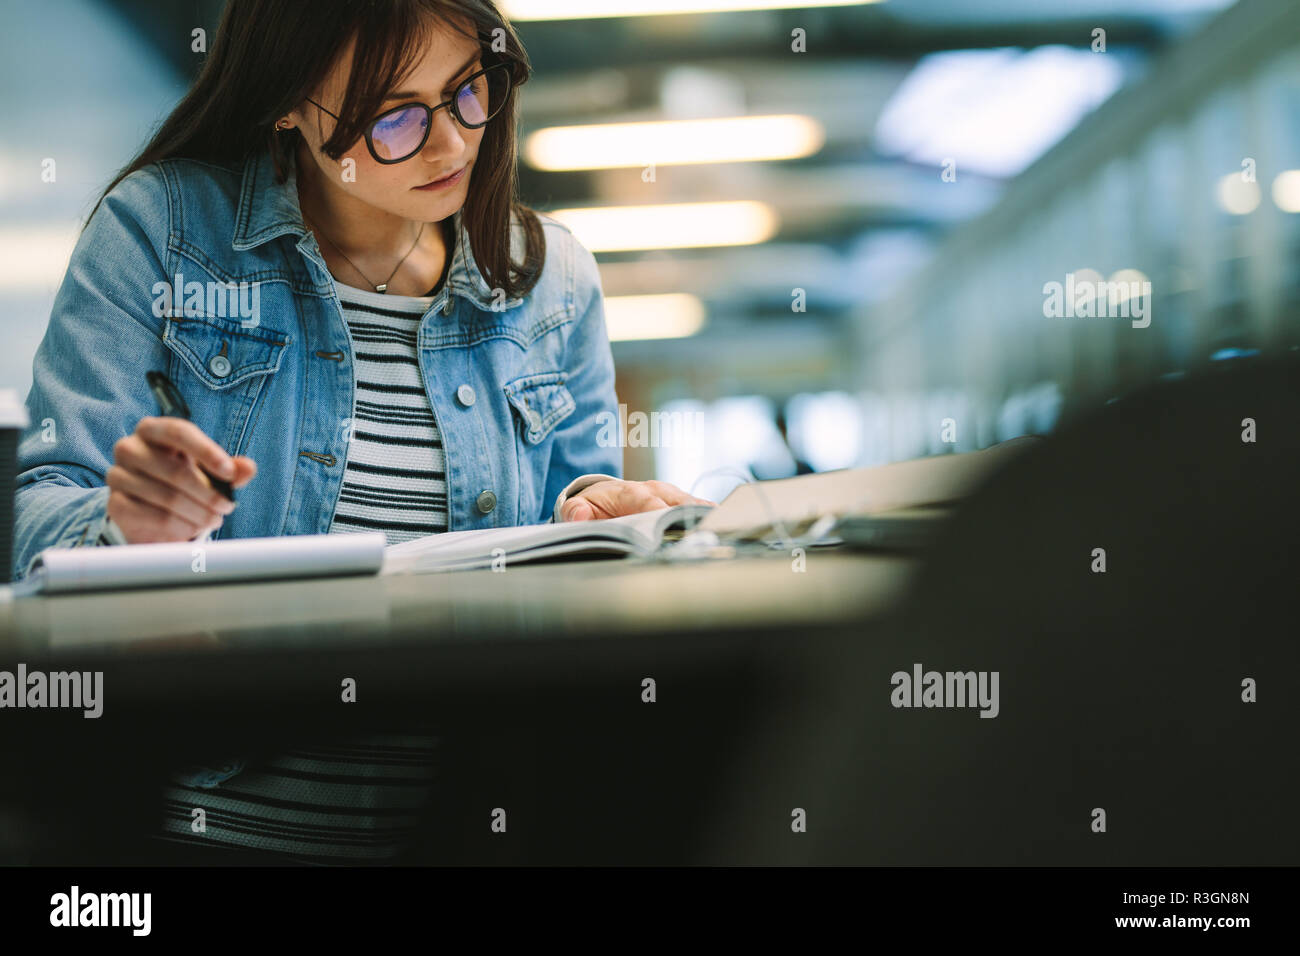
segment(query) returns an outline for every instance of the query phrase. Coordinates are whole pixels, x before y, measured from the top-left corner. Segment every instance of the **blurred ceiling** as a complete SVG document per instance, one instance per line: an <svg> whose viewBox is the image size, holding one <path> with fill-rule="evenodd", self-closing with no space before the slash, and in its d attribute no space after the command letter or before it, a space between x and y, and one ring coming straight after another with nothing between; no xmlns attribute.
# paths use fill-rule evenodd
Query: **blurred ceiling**
<svg viewBox="0 0 1300 956"><path fill-rule="evenodd" d="M1230 3L1226 0L889 0L848 6L700 14L514 22L535 68L522 92L521 153L531 135L546 128L739 116L805 115L820 124L825 140L810 156L784 160L656 166L652 182L645 181L643 165L545 172L520 159L523 200L542 210L757 200L775 214L775 230L767 240L745 245L599 252L606 297L674 292L698 296L709 321L695 338L618 343L621 362L717 363L700 344L733 347L740 331L749 345L781 349L791 368L800 343L832 362L837 340L858 307L886 296L892 284L926 261L942 234L988 208L1013 176L1047 150L1118 88L1138 76L1161 49ZM216 25L220 0L160 4L146 0L105 0L131 20L183 74L194 70L187 37L195 24ZM1097 27L1105 30L1105 55L1090 50ZM794 289L804 289L807 311L792 311ZM806 39L806 53L791 49L798 29ZM948 159L955 164L956 179L942 176Z"/></svg>

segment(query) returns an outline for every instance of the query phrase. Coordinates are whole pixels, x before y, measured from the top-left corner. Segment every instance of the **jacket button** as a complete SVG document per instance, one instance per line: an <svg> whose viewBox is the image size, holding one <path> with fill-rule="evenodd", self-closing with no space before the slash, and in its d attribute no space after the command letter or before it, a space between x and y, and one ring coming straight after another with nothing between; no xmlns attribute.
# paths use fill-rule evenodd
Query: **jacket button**
<svg viewBox="0 0 1300 956"><path fill-rule="evenodd" d="M454 307L453 299L449 293L442 309L442 313L445 315L450 315Z"/></svg>
<svg viewBox="0 0 1300 956"><path fill-rule="evenodd" d="M461 404L467 407L472 406L476 397L474 389L468 384L461 384L457 390L456 395Z"/></svg>
<svg viewBox="0 0 1300 956"><path fill-rule="evenodd" d="M231 364L229 359L224 355L216 355L211 358L208 364L210 370L215 377L224 377L230 373L231 369Z"/></svg>
<svg viewBox="0 0 1300 956"><path fill-rule="evenodd" d="M490 490L485 490L477 497L476 504L479 511L483 514L488 514L493 510L497 502L495 494Z"/></svg>

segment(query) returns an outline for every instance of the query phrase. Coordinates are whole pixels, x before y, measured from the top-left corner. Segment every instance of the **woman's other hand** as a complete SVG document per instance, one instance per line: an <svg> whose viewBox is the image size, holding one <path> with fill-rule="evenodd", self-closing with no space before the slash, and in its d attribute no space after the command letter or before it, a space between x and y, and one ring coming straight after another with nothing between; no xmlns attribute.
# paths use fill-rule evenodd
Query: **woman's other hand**
<svg viewBox="0 0 1300 956"><path fill-rule="evenodd" d="M657 480L633 481L606 479L590 485L565 501L561 507L561 521L572 521L602 519L655 510L681 504L715 505L712 501L690 495L672 484Z"/></svg>

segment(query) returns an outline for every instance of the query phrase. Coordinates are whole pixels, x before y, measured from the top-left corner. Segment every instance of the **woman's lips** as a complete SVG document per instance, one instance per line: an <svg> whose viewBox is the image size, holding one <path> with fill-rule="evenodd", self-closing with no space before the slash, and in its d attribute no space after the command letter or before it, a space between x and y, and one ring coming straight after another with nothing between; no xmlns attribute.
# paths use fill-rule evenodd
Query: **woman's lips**
<svg viewBox="0 0 1300 956"><path fill-rule="evenodd" d="M420 190L431 191L449 187L458 183L463 177L468 167L467 165L458 172L444 179L413 188Z"/></svg>

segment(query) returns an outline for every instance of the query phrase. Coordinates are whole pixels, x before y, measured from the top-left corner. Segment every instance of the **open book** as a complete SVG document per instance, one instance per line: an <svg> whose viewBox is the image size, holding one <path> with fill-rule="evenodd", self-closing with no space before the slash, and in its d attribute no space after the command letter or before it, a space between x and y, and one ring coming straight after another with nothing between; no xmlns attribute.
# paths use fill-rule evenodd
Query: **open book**
<svg viewBox="0 0 1300 956"><path fill-rule="evenodd" d="M385 552L381 574L417 573L506 566L564 556L615 555L651 556L667 541L674 540L696 525L715 506L685 504L609 519L447 532L424 537L388 547Z"/></svg>
<svg viewBox="0 0 1300 956"><path fill-rule="evenodd" d="M387 547L381 574L392 574L497 567L561 557L603 554L649 556L691 529L711 533L725 543L798 537L809 531L820 519L917 511L919 506L948 505L960 500L997 467L1028 444L1022 440L1013 440L979 451L938 456L868 468L845 469L740 485L717 505L683 505L612 519L442 533Z"/></svg>

